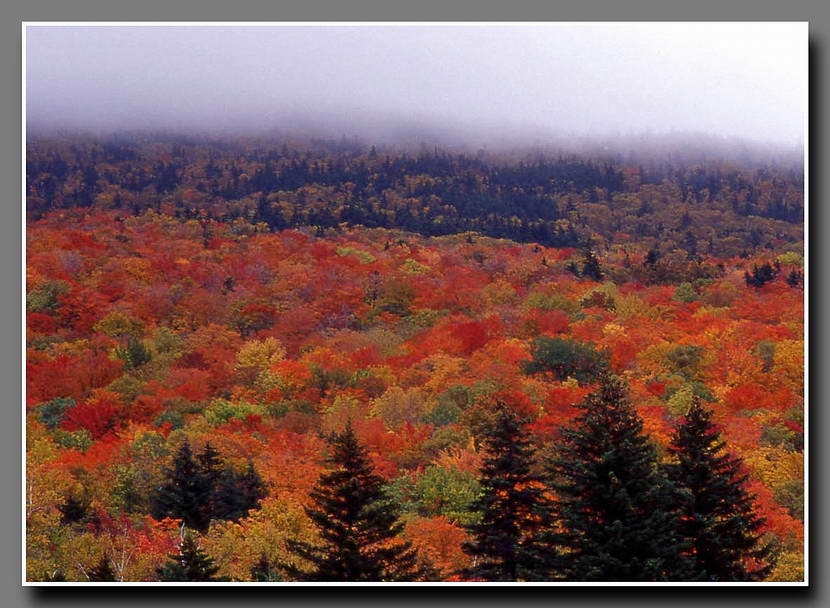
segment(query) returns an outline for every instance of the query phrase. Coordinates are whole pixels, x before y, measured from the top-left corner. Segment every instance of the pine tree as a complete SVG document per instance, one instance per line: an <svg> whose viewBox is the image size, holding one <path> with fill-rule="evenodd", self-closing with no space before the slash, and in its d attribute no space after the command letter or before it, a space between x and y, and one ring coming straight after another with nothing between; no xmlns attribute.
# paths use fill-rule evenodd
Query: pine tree
<svg viewBox="0 0 830 608"><path fill-rule="evenodd" d="M694 561L695 571L707 581L761 581L768 575L776 563L772 543L763 543L759 531L765 522L754 513L753 497L746 492L744 486L747 476L741 473L741 462L724 451L725 444L720 440L720 434L711 421L711 412L702 406L699 397L694 397L689 410L675 432L670 449L677 462L669 467L670 476L681 492L680 531L689 544L688 552Z"/></svg>
<svg viewBox="0 0 830 608"><path fill-rule="evenodd" d="M322 542L320 546L298 541L288 541L289 549L300 558L311 562L313 569L309 574L290 566L286 568L291 575L301 580L314 581L406 581L415 579L419 574L416 567L416 554L409 544L398 539L402 526L391 507L382 494L383 480L377 476L364 448L360 446L350 425L341 433L335 433L328 439L332 452L328 462L333 470L321 476L310 495L315 506L304 510L318 529Z"/></svg>
<svg viewBox="0 0 830 608"><path fill-rule="evenodd" d="M159 581L166 582L202 582L221 581L226 579L215 576L218 571L218 567L214 563L213 559L204 552L198 545L193 534L185 533L178 553L169 555L169 561L157 569Z"/></svg>
<svg viewBox="0 0 830 608"><path fill-rule="evenodd" d="M643 433L642 421L628 399L624 382L616 376L601 377L599 389L587 397L580 406L583 411L572 426L562 429L562 443L549 468L551 489L555 492L554 511L563 530L554 537L563 550L559 566L559 576L566 581L655 581L689 580L689 567L682 553L684 546L679 535L677 518L673 512L673 492L663 470L658 464L655 448Z"/></svg>
<svg viewBox="0 0 830 608"><path fill-rule="evenodd" d="M115 575L111 567L109 559L105 556L103 556L97 565L91 569L88 575L89 582L113 582L116 580Z"/></svg>
<svg viewBox="0 0 830 608"><path fill-rule="evenodd" d="M487 455L482 466L480 481L482 492L473 507L482 514L481 521L468 527L474 541L464 544L464 551L473 557L474 565L462 573L469 579L492 581L544 580L549 578L553 555L542 545L542 531L550 525L550 506L544 495L544 488L540 479L531 472L534 456L534 452L517 416L501 406L494 426L487 440Z"/></svg>
<svg viewBox="0 0 830 608"><path fill-rule="evenodd" d="M185 441L177 453L172 466L167 472L167 482L157 490L152 506L152 515L158 519L165 517L180 518L187 527L204 532L208 527L211 517L210 501L213 490L212 478L214 474L212 469L205 471L204 466L213 462L213 454L207 448L200 458L201 463L194 459L189 443Z"/></svg>

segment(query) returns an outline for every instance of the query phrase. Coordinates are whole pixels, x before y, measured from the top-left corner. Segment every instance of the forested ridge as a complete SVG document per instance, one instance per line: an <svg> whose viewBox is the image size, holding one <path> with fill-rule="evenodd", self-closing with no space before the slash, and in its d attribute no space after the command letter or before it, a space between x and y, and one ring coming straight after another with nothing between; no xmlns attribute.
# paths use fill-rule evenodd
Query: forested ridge
<svg viewBox="0 0 830 608"><path fill-rule="evenodd" d="M99 139L83 138L33 140L27 144L27 209L33 219L52 209L72 207L116 208L135 214L150 208L185 219L202 214L229 222L238 217L265 223L273 230L310 225L328 229L342 224L404 229L434 236L474 230L490 236L553 246L579 246L594 238L606 244L628 241L656 243L666 251L678 247L697 253L728 257L764 247L773 249L803 239L803 167L781 161L751 167L731 162L651 161L633 164L619 157L589 158L564 153L460 153L425 147L416 152L362 145L356 142L316 140L301 142L124 136Z"/></svg>
<svg viewBox="0 0 830 608"><path fill-rule="evenodd" d="M795 581L804 579L803 184L798 167L674 162L631 164L612 158L399 151L347 142L136 138L30 140L27 159L26 370L26 578L35 581L309 581L328 580L479 581Z"/></svg>

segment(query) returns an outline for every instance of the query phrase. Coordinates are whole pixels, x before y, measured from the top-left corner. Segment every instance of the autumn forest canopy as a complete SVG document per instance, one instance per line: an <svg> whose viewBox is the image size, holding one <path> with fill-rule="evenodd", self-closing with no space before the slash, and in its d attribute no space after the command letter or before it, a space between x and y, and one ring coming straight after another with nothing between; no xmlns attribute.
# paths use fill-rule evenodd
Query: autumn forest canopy
<svg viewBox="0 0 830 608"><path fill-rule="evenodd" d="M345 225L402 229L433 237L472 230L493 237L560 247L577 247L595 239L604 245L649 242L668 252L680 247L692 253L727 257L799 243L803 236L803 166L772 155L765 164L682 160L683 153L660 157L630 153L628 162L610 155L594 158L558 152L450 152L423 144L415 152L366 145L354 140L213 139L190 136L125 136L30 141L27 152L28 214L33 220L54 209L71 207L120 210L133 216L149 209L184 219L204 216L223 221L243 220L266 224L270 230L308 226L327 229Z"/></svg>
<svg viewBox="0 0 830 608"><path fill-rule="evenodd" d="M761 157L520 149L469 150L431 145L408 147L350 139L125 135L32 137L26 148L26 578L31 581L799 581L804 579L804 182L801 162Z"/></svg>

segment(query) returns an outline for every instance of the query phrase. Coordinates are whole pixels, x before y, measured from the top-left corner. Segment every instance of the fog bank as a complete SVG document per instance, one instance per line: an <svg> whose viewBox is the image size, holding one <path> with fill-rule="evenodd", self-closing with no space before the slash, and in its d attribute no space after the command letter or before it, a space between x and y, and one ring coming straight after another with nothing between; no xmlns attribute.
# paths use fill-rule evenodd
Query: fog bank
<svg viewBox="0 0 830 608"><path fill-rule="evenodd" d="M404 26L152 26L28 26L26 34L26 104L28 124L39 132L65 128L99 131L163 129L181 132L262 134L277 131L335 137L343 135L383 141L464 142L476 146L612 140L634 136L697 133L716 140L748 140L794 148L802 142L807 89L807 24L731 23L625 24L592 24Z"/></svg>

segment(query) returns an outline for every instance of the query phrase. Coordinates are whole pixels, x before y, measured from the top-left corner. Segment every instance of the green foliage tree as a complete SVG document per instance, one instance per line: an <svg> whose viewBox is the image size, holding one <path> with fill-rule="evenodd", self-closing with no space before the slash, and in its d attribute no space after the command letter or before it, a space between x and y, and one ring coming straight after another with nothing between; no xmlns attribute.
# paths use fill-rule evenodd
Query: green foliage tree
<svg viewBox="0 0 830 608"><path fill-rule="evenodd" d="M592 247L588 246L582 250L584 261L581 272L581 276L590 278L595 281L601 281L604 275L598 259Z"/></svg>
<svg viewBox="0 0 830 608"><path fill-rule="evenodd" d="M744 278L747 285L752 287L759 288L765 284L775 279L778 274L778 270L768 263L765 263L760 266L754 265L751 273L747 271L744 275Z"/></svg>
<svg viewBox="0 0 830 608"><path fill-rule="evenodd" d="M763 365L762 370L765 373L769 373L773 368L775 360L775 353L776 347L775 342L765 340L761 340L757 345L753 353L761 359Z"/></svg>
<svg viewBox="0 0 830 608"><path fill-rule="evenodd" d="M162 582L215 582L228 580L222 577L216 577L218 569L212 558L199 547L193 534L185 533L178 553L169 555L169 561L157 569L158 580Z"/></svg>
<svg viewBox="0 0 830 608"><path fill-rule="evenodd" d="M644 434L642 421L627 396L626 384L616 376L602 377L598 390L588 396L580 405L582 413L571 426L562 429L562 442L549 464L549 483L555 495L554 510L563 531L555 535L555 542L563 548L558 567L558 576L565 581L660 581L689 580L690 573L674 509L674 493L663 470L658 463L654 446Z"/></svg>
<svg viewBox="0 0 830 608"><path fill-rule="evenodd" d="M473 509L473 504L480 493L480 485L474 474L453 468L446 468L433 465L428 467L415 479L409 475L403 475L385 486L384 492L394 503L401 513L414 513L426 517L442 515L451 521L463 525L471 524L479 519L479 513Z"/></svg>
<svg viewBox="0 0 830 608"><path fill-rule="evenodd" d="M187 527L200 531L207 530L211 517L211 510L210 506L213 489L213 478L215 474L212 468L214 455L210 452L206 457L203 452L199 462L194 458L188 441L185 441L177 452L172 465L166 472L167 482L157 490L152 502L152 515L158 519L165 517L180 518Z"/></svg>
<svg viewBox="0 0 830 608"><path fill-rule="evenodd" d="M699 296L690 282L684 282L678 285L673 296L673 300L685 303L690 303L696 301Z"/></svg>
<svg viewBox="0 0 830 608"><path fill-rule="evenodd" d="M54 312L60 305L60 297L69 291L69 285L63 281L46 281L26 294L26 310L29 312L38 312L43 313Z"/></svg>
<svg viewBox="0 0 830 608"><path fill-rule="evenodd" d="M553 552L542 541L542 532L551 525L550 506L545 496L542 481L532 471L534 452L517 416L501 407L490 434L486 439L487 455L484 461L479 482L482 490L473 507L481 513L481 520L467 527L473 539L462 547L473 559L475 564L463 573L465 577L478 580L500 581L544 580L549 578L553 560Z"/></svg>
<svg viewBox="0 0 830 608"><path fill-rule="evenodd" d="M67 410L75 406L75 400L71 398L63 398L59 397L39 405L34 408L35 413L39 420L51 430L57 429L61 423Z"/></svg>
<svg viewBox="0 0 830 608"><path fill-rule="evenodd" d="M777 502L786 508L791 517L804 521L804 482L800 479L785 482L776 488L774 492L774 497Z"/></svg>
<svg viewBox="0 0 830 608"><path fill-rule="evenodd" d="M250 460L245 472L241 474L229 469L222 472L218 479L212 500L213 514L216 518L235 521L247 515L249 511L257 507L259 503L266 495L265 485Z"/></svg>
<svg viewBox="0 0 830 608"><path fill-rule="evenodd" d="M197 458L199 474L206 486L210 487L211 492L222 475L222 465L219 452L208 442Z"/></svg>
<svg viewBox="0 0 830 608"><path fill-rule="evenodd" d="M290 565L287 569L289 574L302 581L411 581L419 577L416 561L416 554L409 543L398 539L402 526L388 501L383 500L382 489L383 480L377 476L365 450L359 443L350 425L341 433L335 433L328 438L332 453L327 461L333 470L321 476L310 495L315 507L305 508L307 514L318 529L322 543L318 545L292 540L287 545L295 555L312 563L312 570L306 573Z"/></svg>
<svg viewBox="0 0 830 608"><path fill-rule="evenodd" d="M688 544L687 552L694 563L695 573L706 580L717 581L761 581L770 573L775 564L774 546L770 543L763 543L759 531L765 522L754 513L753 497L743 488L748 476L741 473L741 462L724 451L725 446L711 420L711 412L702 406L700 399L695 397L681 424L676 430L669 450L677 462L669 467L669 475L680 491L680 532Z"/></svg>
<svg viewBox="0 0 830 608"><path fill-rule="evenodd" d="M230 469L223 468L218 452L209 442L195 459L187 440L178 451L171 467L166 473L167 481L157 491L152 501L152 513L156 518L169 517L181 518L188 527L202 532L207 529L212 519L238 520L257 506L267 493L264 483L250 461L245 472L240 474Z"/></svg>
<svg viewBox="0 0 830 608"><path fill-rule="evenodd" d="M606 371L608 367L607 355L594 349L592 345L582 343L567 339L542 336L535 339L531 350L532 360L522 363L523 371L527 374L550 372L560 381L572 376L581 383L588 383L592 381L600 374Z"/></svg>
<svg viewBox="0 0 830 608"><path fill-rule="evenodd" d="M694 380L699 374L699 366L704 353L703 347L692 345L681 344L676 346L666 354L667 359L675 371L688 380Z"/></svg>
<svg viewBox="0 0 830 608"><path fill-rule="evenodd" d="M116 354L124 363L128 369L136 369L149 362L152 358L150 351L146 348L141 340L133 336L130 336L125 347L116 349Z"/></svg>

